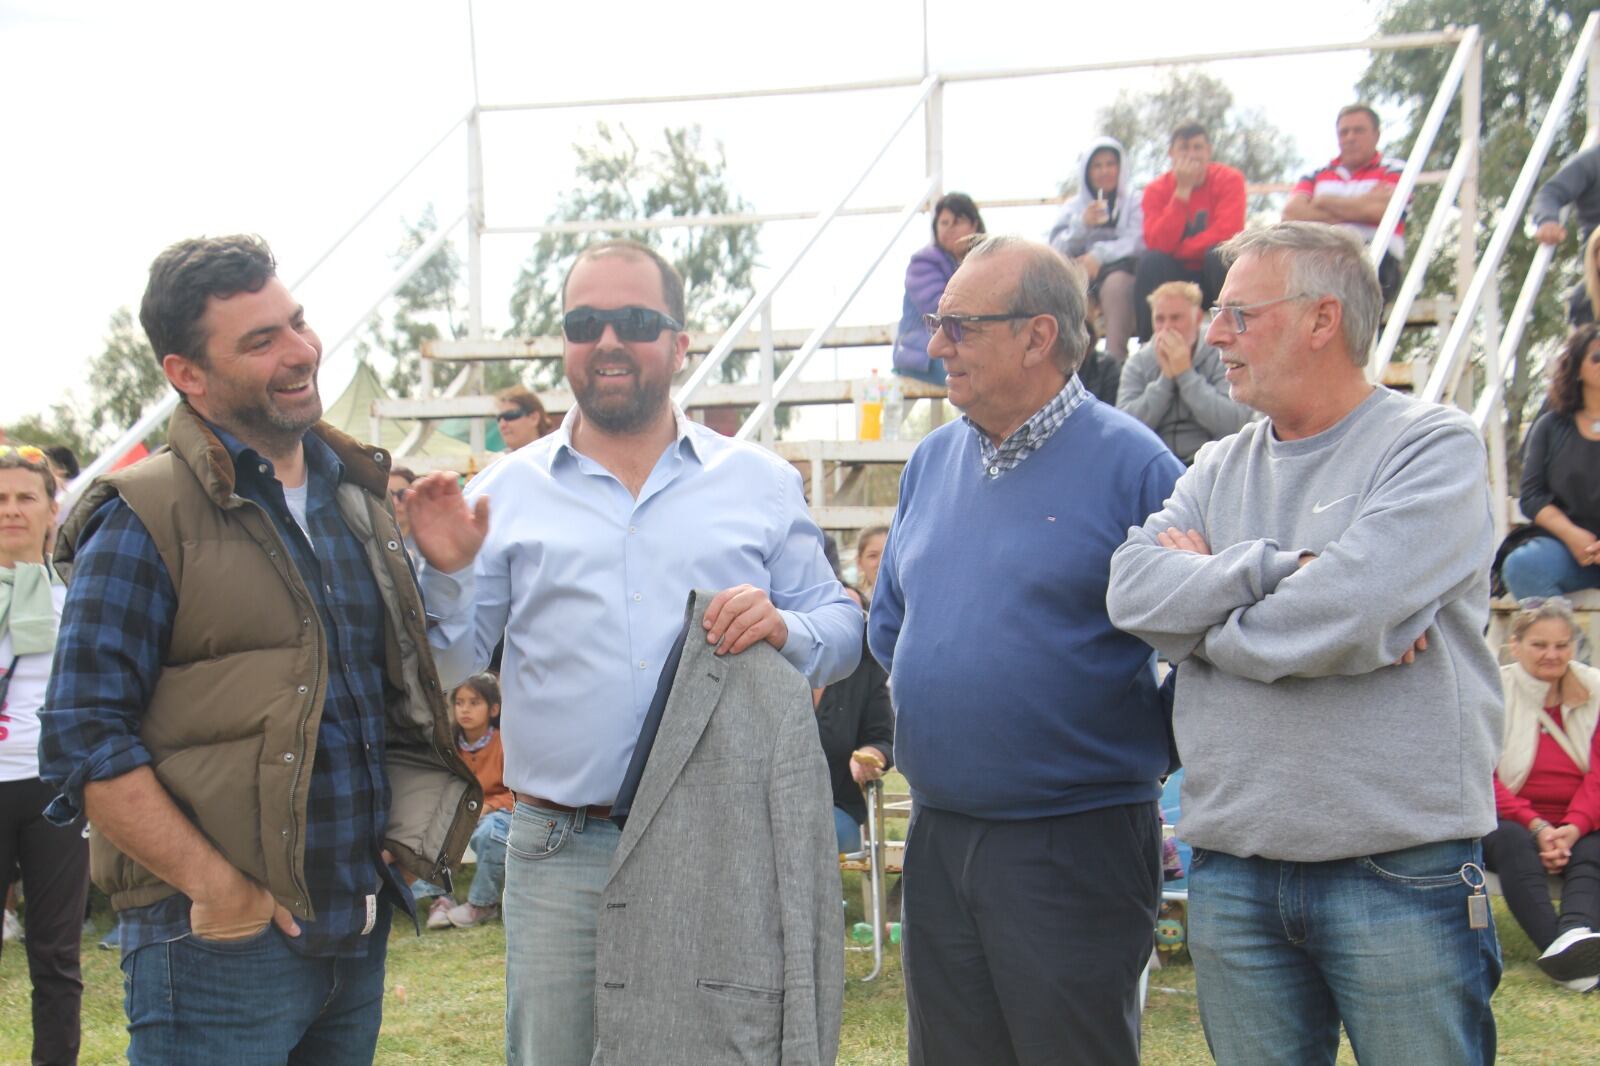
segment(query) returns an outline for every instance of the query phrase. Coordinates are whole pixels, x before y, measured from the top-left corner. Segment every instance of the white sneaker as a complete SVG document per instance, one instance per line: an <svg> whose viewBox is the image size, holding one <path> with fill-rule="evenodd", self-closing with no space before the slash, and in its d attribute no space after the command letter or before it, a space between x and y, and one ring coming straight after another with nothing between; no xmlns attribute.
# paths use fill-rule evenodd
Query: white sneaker
<svg viewBox="0 0 1600 1066"><path fill-rule="evenodd" d="M1588 977L1565 981L1557 981L1556 983L1575 992L1590 992L1600 985L1600 977Z"/></svg>
<svg viewBox="0 0 1600 1066"><path fill-rule="evenodd" d="M1600 935L1585 926L1562 932L1537 961L1537 965L1554 980L1565 983L1580 980L1589 981L1589 987L1593 987L1595 979L1600 976Z"/></svg>
<svg viewBox="0 0 1600 1066"><path fill-rule="evenodd" d="M24 940L24 932L15 912L10 910L5 910L3 921L3 940L9 942L20 942Z"/></svg>
<svg viewBox="0 0 1600 1066"><path fill-rule="evenodd" d="M447 929L452 927L448 916L451 910L456 906L455 902L449 895L435 898L430 908L426 923L427 929Z"/></svg>

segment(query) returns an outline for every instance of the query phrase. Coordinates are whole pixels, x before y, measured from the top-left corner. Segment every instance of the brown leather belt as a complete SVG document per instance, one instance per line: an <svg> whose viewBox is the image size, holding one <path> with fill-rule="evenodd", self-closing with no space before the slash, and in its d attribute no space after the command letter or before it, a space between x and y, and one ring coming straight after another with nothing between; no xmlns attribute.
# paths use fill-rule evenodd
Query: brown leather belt
<svg viewBox="0 0 1600 1066"><path fill-rule="evenodd" d="M513 792L513 796L519 802L547 809L568 813L577 813L580 809L529 794ZM611 813L611 805L590 805L581 809L585 811L590 818L609 818Z"/></svg>

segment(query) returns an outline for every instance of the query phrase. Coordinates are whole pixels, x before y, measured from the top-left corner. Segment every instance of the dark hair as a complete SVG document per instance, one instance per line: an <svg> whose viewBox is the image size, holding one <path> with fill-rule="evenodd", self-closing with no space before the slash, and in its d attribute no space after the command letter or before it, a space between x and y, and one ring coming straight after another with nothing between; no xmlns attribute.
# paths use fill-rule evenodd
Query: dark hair
<svg viewBox="0 0 1600 1066"><path fill-rule="evenodd" d="M417 476L414 471L407 467L398 465L390 467L389 474L390 477L399 476L409 484L415 481Z"/></svg>
<svg viewBox="0 0 1600 1066"><path fill-rule="evenodd" d="M43 449L34 449L28 445L0 445L0 469L22 469L37 473L42 477L47 497L53 501L58 490L57 482L47 460L47 451ZM27 457L22 453L25 449L38 451L39 455L37 459Z"/></svg>
<svg viewBox="0 0 1600 1066"><path fill-rule="evenodd" d="M966 194L958 192L945 193L935 204L931 216L931 231L936 244L938 236L938 219L941 213L948 211L958 218L965 219L973 223L979 235L988 232L975 201Z"/></svg>
<svg viewBox="0 0 1600 1066"><path fill-rule="evenodd" d="M534 413L543 416L548 413L538 395L525 386L518 384L499 390L494 395L497 400L516 406L525 415Z"/></svg>
<svg viewBox="0 0 1600 1066"><path fill-rule="evenodd" d="M484 700L490 710L490 725L497 725L500 718L501 690L497 679L493 673L483 672L469 677L451 691L452 708L457 693L464 689L471 690ZM458 739L462 736L459 724L453 727Z"/></svg>
<svg viewBox="0 0 1600 1066"><path fill-rule="evenodd" d="M1191 120L1179 125L1173 130L1169 139L1169 149L1182 141L1186 141L1196 137L1205 138L1209 144L1209 134L1204 125L1197 121Z"/></svg>
<svg viewBox="0 0 1600 1066"><path fill-rule="evenodd" d="M1375 132L1381 129L1381 121L1375 110L1367 104L1357 103L1342 107L1336 115L1336 124L1347 115L1357 113L1362 113L1368 116Z"/></svg>
<svg viewBox="0 0 1600 1066"><path fill-rule="evenodd" d="M81 473L81 467L79 461L71 448L65 445L46 446L43 450L53 464L63 472L68 479L74 479Z"/></svg>
<svg viewBox="0 0 1600 1066"><path fill-rule="evenodd" d="M612 255L646 259L654 263L659 271L663 298L668 314L681 323L686 323L684 285L682 278L677 269L656 250L637 241L626 239L609 239L590 244L580 250L569 267L562 283L562 307L566 309L566 291L572 272L581 261Z"/></svg>
<svg viewBox="0 0 1600 1066"><path fill-rule="evenodd" d="M210 297L226 298L241 292L259 292L276 273L276 262L265 240L253 235L235 235L217 238L197 238L181 241L164 250L151 265L149 280L141 303L140 320L159 364L167 354L177 354L197 364L204 365L206 337L199 323Z"/></svg>
<svg viewBox="0 0 1600 1066"><path fill-rule="evenodd" d="M1574 330L1568 337L1552 369L1548 397L1550 410L1563 415L1572 415L1582 407L1582 388L1580 373L1588 349L1600 336L1600 323L1589 323Z"/></svg>

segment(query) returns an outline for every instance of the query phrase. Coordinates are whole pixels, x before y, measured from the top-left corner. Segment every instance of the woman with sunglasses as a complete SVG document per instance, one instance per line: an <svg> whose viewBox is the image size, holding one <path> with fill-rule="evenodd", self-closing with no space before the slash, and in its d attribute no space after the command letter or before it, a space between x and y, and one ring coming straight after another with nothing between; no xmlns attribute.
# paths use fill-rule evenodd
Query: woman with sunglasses
<svg viewBox="0 0 1600 1066"><path fill-rule="evenodd" d="M933 242L913 254L906 272L902 319L898 328L892 357L895 373L942 385L947 378L942 360L930 358L928 351L929 334L923 323L923 315L936 313L946 286L964 257L971 237L987 231L975 202L967 194L952 192L941 197L934 206L932 225Z"/></svg>
<svg viewBox="0 0 1600 1066"><path fill-rule="evenodd" d="M538 396L525 386L517 385L501 390L495 394L499 409L497 416L498 428L509 452L513 451L547 434L554 426Z"/></svg>
<svg viewBox="0 0 1600 1066"><path fill-rule="evenodd" d="M1506 704L1502 752L1495 775L1498 828L1482 841L1487 865L1500 875L1503 892L1514 917L1540 951L1539 967L1567 988L1585 992L1600 984L1600 823L1600 671L1573 659L1577 628L1571 608L1564 599L1528 599L1512 623L1510 648L1515 660L1501 671ZM1560 914L1552 908L1546 875L1562 878Z"/></svg>
<svg viewBox="0 0 1600 1066"><path fill-rule="evenodd" d="M78 951L89 878L88 846L82 823L56 827L43 817L53 793L40 781L38 760L39 712L45 696L65 589L49 564L48 552L56 511L56 481L44 453L38 448L0 445L0 897L5 894L14 868L19 864L26 895L26 950L32 983L33 1063L76 1063L79 1049L82 984Z"/></svg>
<svg viewBox="0 0 1600 1066"><path fill-rule="evenodd" d="M1600 324L1591 323L1572 332L1553 368L1546 410L1529 430L1525 450L1520 505L1533 524L1529 530L1515 532L1504 548L1501 574L1508 591L1517 598L1556 595L1600 586L1600 451Z"/></svg>

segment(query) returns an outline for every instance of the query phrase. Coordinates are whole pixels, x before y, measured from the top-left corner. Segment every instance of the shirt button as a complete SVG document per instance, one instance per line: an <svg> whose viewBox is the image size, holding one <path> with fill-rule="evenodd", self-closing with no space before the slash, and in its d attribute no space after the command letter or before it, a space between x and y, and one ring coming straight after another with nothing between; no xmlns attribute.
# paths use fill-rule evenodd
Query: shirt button
<svg viewBox="0 0 1600 1066"><path fill-rule="evenodd" d="M630 525L629 530L630 535L637 534L638 530L637 526Z"/></svg>
<svg viewBox="0 0 1600 1066"><path fill-rule="evenodd" d="M636 592L633 596L633 600L636 602L642 602L642 595Z"/></svg>
<svg viewBox="0 0 1600 1066"><path fill-rule="evenodd" d="M290 832L289 827L283 827L280 832L280 835L284 837L288 837Z"/></svg>
<svg viewBox="0 0 1600 1066"><path fill-rule="evenodd" d="M258 468L260 473L264 475L269 472L269 467L265 464L260 464Z"/></svg>
<svg viewBox="0 0 1600 1066"><path fill-rule="evenodd" d="M640 660L638 665L641 670L647 669L647 664L645 660Z"/></svg>
<svg viewBox="0 0 1600 1066"><path fill-rule="evenodd" d="M306 694L308 691L308 686L300 685L297 690L299 694Z"/></svg>
<svg viewBox="0 0 1600 1066"><path fill-rule="evenodd" d="M282 758L285 763L292 763L295 757L293 752L285 752Z"/></svg>
<svg viewBox="0 0 1600 1066"><path fill-rule="evenodd" d="M991 466L988 471L988 472L991 477L998 476L1000 470L998 466Z"/></svg>
<svg viewBox="0 0 1600 1066"><path fill-rule="evenodd" d="M398 550L399 546L398 542L392 539L387 542L386 547L391 551Z"/></svg>

